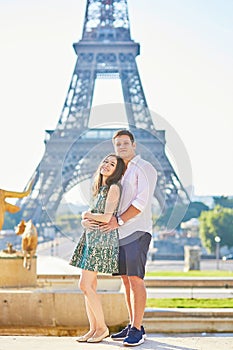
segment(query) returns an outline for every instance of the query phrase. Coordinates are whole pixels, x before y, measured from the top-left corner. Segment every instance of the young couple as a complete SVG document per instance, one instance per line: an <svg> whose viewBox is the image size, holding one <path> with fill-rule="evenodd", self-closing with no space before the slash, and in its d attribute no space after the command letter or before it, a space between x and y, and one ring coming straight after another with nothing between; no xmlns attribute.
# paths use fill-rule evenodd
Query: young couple
<svg viewBox="0 0 233 350"><path fill-rule="evenodd" d="M81 273L79 285L84 294L87 315L90 325L89 331L84 335L78 338L77 341L93 343L101 341L109 335L109 330L105 322L102 306L96 291L97 283L97 272L108 273L121 276L125 289L125 296L130 322L121 332L111 335L112 340L123 340L124 346L134 346L144 343L145 333L142 323L146 301L146 291L144 283L144 279L146 260L152 233L152 221L151 204L157 179L157 173L153 166L136 154L136 145L134 136L129 130L118 130L112 138L115 154L110 154L101 162L96 173L93 186L93 198L95 202L92 210L82 213L82 224L85 230L72 256L70 264L77 267L81 268Z"/></svg>

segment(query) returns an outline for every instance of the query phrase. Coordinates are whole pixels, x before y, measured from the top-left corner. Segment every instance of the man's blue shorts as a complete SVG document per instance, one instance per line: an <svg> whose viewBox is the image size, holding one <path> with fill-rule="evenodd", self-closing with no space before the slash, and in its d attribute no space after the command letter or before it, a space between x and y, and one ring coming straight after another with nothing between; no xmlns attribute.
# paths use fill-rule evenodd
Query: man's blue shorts
<svg viewBox="0 0 233 350"><path fill-rule="evenodd" d="M147 232L137 231L128 237L123 239L119 241L119 273L113 275L118 275L137 276L143 279L145 275L145 267L147 259L147 255L152 236Z"/></svg>

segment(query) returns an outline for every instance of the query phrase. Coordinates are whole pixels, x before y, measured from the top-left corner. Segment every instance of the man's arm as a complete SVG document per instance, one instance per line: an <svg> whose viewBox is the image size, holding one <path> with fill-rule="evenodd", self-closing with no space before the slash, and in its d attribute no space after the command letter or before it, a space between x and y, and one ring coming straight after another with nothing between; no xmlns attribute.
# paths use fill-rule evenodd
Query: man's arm
<svg viewBox="0 0 233 350"><path fill-rule="evenodd" d="M130 205L130 207L122 214L120 216L123 221L126 222L134 217L140 213L141 211L132 205ZM105 232L109 232L119 227L117 219L114 215L109 222L105 224L102 224L100 225L101 231Z"/></svg>
<svg viewBox="0 0 233 350"><path fill-rule="evenodd" d="M128 209L123 213L120 216L123 221L126 222L134 217L140 213L141 211L132 205L130 205Z"/></svg>

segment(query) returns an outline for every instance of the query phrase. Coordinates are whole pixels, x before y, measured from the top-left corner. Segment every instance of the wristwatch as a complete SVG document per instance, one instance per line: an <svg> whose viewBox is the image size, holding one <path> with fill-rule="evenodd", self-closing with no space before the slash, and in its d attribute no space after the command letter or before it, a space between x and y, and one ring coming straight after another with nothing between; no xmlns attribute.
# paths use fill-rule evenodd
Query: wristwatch
<svg viewBox="0 0 233 350"><path fill-rule="evenodd" d="M124 222L120 216L117 217L118 225L121 226L125 223Z"/></svg>

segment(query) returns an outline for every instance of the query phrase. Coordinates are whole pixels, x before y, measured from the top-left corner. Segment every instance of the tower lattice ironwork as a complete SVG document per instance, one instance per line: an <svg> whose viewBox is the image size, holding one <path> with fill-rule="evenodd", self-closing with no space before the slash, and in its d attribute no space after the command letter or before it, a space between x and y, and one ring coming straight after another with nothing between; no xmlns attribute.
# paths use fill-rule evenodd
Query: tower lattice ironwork
<svg viewBox="0 0 233 350"><path fill-rule="evenodd" d="M55 129L47 131L45 142L45 151L41 161L32 176L34 180L32 196L20 200L20 204L22 215L26 220L30 218L36 223L46 222L53 219L64 194L77 184L91 177L100 159L112 150L111 139L114 131L111 127L111 122L117 122L116 116L113 120L109 119L109 128L98 128L92 129L88 127L96 78L109 77L119 78L121 82L124 100L124 105L129 127L135 133L140 152L144 158L152 162L159 172L158 185L155 192L155 196L162 207L172 206L179 201L189 201L188 196L165 153L165 131L155 129L147 104L137 66L136 58L140 50L140 45L131 39L127 0L87 0L82 37L80 41L73 45L77 56L77 60L62 112Z"/></svg>

